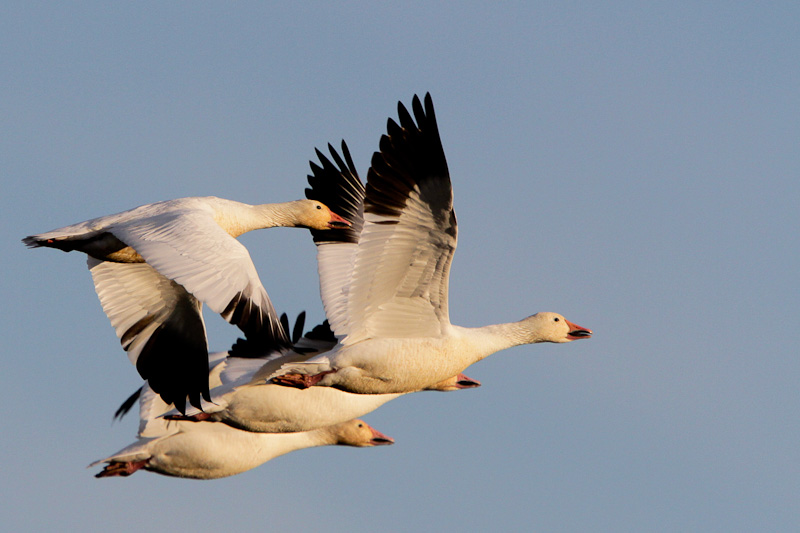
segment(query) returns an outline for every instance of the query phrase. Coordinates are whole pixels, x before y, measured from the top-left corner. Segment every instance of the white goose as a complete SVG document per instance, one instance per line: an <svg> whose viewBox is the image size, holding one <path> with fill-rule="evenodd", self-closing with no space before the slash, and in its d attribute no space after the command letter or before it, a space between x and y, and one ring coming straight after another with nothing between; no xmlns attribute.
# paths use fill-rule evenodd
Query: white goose
<svg viewBox="0 0 800 533"><path fill-rule="evenodd" d="M327 324L319 325L299 340L298 328L302 329L302 319L298 319L293 336L294 350L275 350L267 355L250 341L239 340L230 351L228 357L212 370L210 378L211 392L213 405L204 405L204 412L187 411L186 416L179 416L175 413L167 413L167 419L221 422L242 430L267 433L308 431L340 423L363 416L402 394L381 394L371 395L355 394L326 387L314 387L302 390L264 382L266 377L289 361L302 361L332 348L337 343ZM428 390L451 391L478 387L481 383L459 374L431 386Z"/></svg>
<svg viewBox="0 0 800 533"><path fill-rule="evenodd" d="M142 469L170 476L199 479L214 479L238 474L256 467L278 456L297 450L311 447L336 444L363 447L392 444L394 440L375 430L361 420L353 420L332 426L311 431L295 433L253 433L239 430L223 424L182 421L168 421L157 417L170 408L145 385L140 398L140 417L142 424L137 441L113 455L91 464L108 463L95 477L127 476Z"/></svg>
<svg viewBox="0 0 800 533"><path fill-rule="evenodd" d="M317 230L346 227L350 224L319 201L303 200L273 204L253 205L212 197L191 197L145 205L117 214L102 217L22 239L30 247L50 247L68 251L78 250L89 255L88 263L100 301L130 359L141 375L165 400L183 411L187 395L192 405L200 406L200 397L210 400L207 382L208 349L201 309L203 302L249 336L266 331L280 346L290 344L278 324L277 315L261 282L247 250L235 237L252 230L279 226L311 228Z"/></svg>
<svg viewBox="0 0 800 533"><path fill-rule="evenodd" d="M332 328L340 341L334 349L302 363L289 363L271 376L275 382L296 387L327 386L363 394L382 394L418 391L457 374L470 365L500 350L527 343L548 342L562 343L589 337L592 332L568 321L558 313L542 312L517 322L474 328L459 327L450 323L448 309L448 282L450 266L457 242L457 229L451 182L430 96L426 95L424 108L418 97L414 97L412 107L416 123L402 103L398 104L399 124L389 118L388 133L380 139L380 152L375 153L368 173L364 213L365 221L356 244L330 246L330 252L321 245L318 255L323 302Z"/></svg>

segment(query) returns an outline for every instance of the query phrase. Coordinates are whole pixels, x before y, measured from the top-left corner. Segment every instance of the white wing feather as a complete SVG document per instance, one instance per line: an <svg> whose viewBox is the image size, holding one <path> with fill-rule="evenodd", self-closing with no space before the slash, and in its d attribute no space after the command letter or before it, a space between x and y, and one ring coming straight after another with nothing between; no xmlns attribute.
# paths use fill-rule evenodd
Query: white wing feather
<svg viewBox="0 0 800 533"><path fill-rule="evenodd" d="M258 276L256 269L246 248L217 224L210 213L194 210L186 210L167 213L109 229L115 236L132 247L154 268L163 275L181 285L190 293L218 313L224 313L233 299L241 293L261 310L277 322L277 315Z"/></svg>
<svg viewBox="0 0 800 533"><path fill-rule="evenodd" d="M391 338L404 337L437 337L450 325L447 294L449 267L456 244L455 238L439 227L428 205L419 199L418 191L412 191L401 216L397 218L367 213L349 291L350 331L342 343L348 345L373 337Z"/></svg>

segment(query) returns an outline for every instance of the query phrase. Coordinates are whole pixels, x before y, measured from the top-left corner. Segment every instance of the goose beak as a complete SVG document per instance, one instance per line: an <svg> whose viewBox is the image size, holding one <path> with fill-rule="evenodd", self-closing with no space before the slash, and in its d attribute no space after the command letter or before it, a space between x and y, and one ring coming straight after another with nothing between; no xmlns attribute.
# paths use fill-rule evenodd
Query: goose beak
<svg viewBox="0 0 800 533"><path fill-rule="evenodd" d="M332 211L330 211L331 218L328 224L329 228L334 229L341 229L350 227L351 223L346 220Z"/></svg>
<svg viewBox="0 0 800 533"><path fill-rule="evenodd" d="M591 337L592 331L588 329L579 326L567 320L566 321L567 325L570 327L570 331L568 332L567 337L570 340L574 340Z"/></svg>
<svg viewBox="0 0 800 533"><path fill-rule="evenodd" d="M373 428L372 428L372 438L369 443L374 446L385 445L389 445L394 444L394 439L381 433Z"/></svg>
<svg viewBox="0 0 800 533"><path fill-rule="evenodd" d="M461 389L476 388L481 386L480 382L469 377L462 373L457 376L455 386L457 389Z"/></svg>

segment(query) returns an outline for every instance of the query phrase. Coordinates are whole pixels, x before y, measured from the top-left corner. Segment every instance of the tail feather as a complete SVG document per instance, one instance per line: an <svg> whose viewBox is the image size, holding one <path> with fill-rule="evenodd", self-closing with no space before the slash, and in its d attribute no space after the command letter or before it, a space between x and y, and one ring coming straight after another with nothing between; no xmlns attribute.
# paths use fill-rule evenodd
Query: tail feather
<svg viewBox="0 0 800 533"><path fill-rule="evenodd" d="M22 242L28 247L32 248L46 246L46 240L41 239L36 235L32 235L26 237L22 239Z"/></svg>
<svg viewBox="0 0 800 533"><path fill-rule="evenodd" d="M77 236L73 237L66 235L54 236L56 235L48 236L50 234L41 234L37 235L33 235L23 238L22 241L28 248L46 247L58 249L67 252L79 249L79 243L83 242L82 240L76 241Z"/></svg>

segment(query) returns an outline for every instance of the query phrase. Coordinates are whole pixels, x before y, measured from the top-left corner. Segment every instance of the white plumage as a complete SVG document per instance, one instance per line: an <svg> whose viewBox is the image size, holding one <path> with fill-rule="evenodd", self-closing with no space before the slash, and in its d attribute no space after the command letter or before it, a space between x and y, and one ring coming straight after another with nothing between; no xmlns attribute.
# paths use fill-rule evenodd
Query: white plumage
<svg viewBox="0 0 800 533"><path fill-rule="evenodd" d="M102 217L22 239L30 247L46 246L68 251L77 250L89 255L88 263L100 301L125 349L142 376L165 401L183 410L187 394L192 405L200 406L200 396L208 400L207 375L208 350L201 308L203 303L232 323L240 327L248 337L258 334L268 335L281 345L290 345L279 324L277 315L261 282L247 250L235 237L252 230L280 226L326 230L350 225L321 202L308 200L271 204L253 205L212 197L191 197L150 204L117 214Z"/></svg>
<svg viewBox="0 0 800 533"><path fill-rule="evenodd" d="M424 106L416 96L412 104L415 120L402 104L398 104L399 124L390 119L369 170L361 220L353 220L353 229L363 224L360 234L335 243L316 238L323 303L339 343L330 351L302 363L288 363L271 376L277 383L299 387L328 386L362 394L383 394L419 391L460 372L470 365L499 350L526 343L547 342L561 343L591 336L591 331L575 325L557 313L539 313L518 322L470 329L450 324L448 308L448 283L450 266L457 242L457 228L451 183L430 96L426 96ZM312 185L323 182L325 177L350 180L357 174L347 153L345 163L330 149L339 169L325 160L322 167L316 166ZM336 201L325 201L338 210Z"/></svg>
<svg viewBox="0 0 800 533"><path fill-rule="evenodd" d="M278 456L297 450L311 447L336 444L363 447L392 444L394 440L375 430L361 420L351 420L337 425L306 432L290 433L255 433L239 430L223 424L165 420L157 417L170 408L145 385L140 398L142 428L136 442L108 457L91 464L108 463L95 477L127 476L140 469L156 472L164 475L198 479L214 479L238 474L256 467Z"/></svg>

